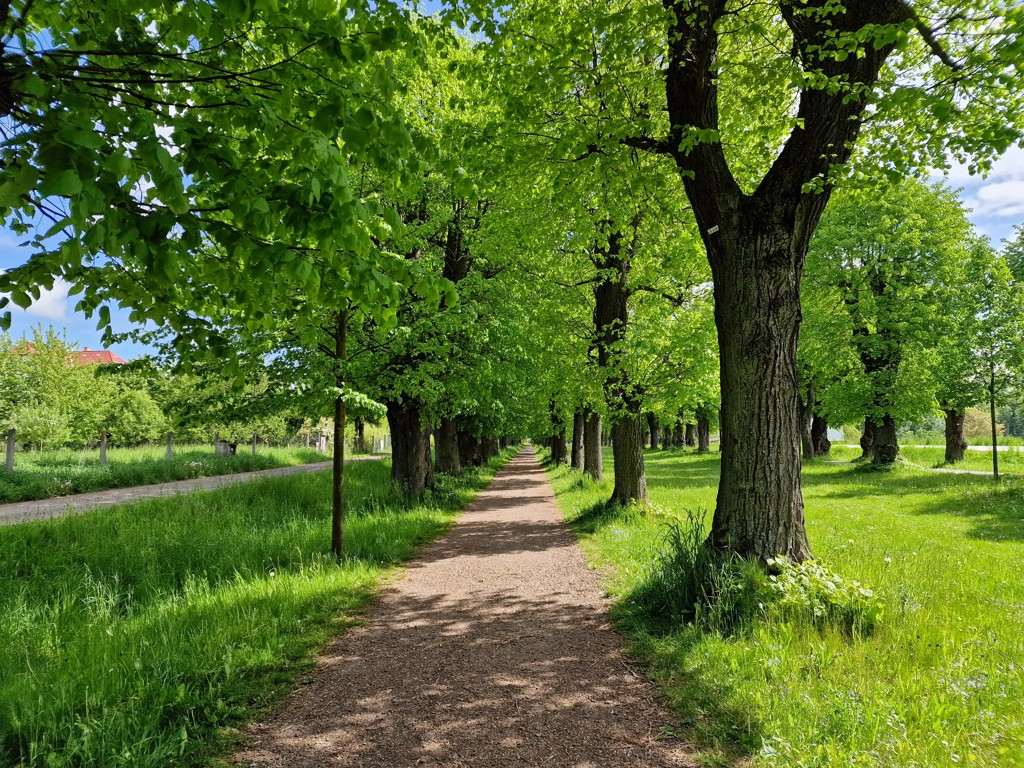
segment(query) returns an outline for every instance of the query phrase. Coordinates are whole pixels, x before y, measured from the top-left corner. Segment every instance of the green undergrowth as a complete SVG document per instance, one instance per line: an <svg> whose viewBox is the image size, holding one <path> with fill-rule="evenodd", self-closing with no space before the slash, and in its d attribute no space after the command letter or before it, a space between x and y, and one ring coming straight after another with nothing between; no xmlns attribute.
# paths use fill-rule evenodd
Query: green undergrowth
<svg viewBox="0 0 1024 768"><path fill-rule="evenodd" d="M714 509L719 456L670 451L646 453L652 505L647 509L605 510L612 483L594 483L563 467L550 470L559 504L615 601L613 616L634 654L644 661L680 719L680 733L696 744L704 765L799 766L1024 766L1024 553L1024 485L1012 479L996 487L989 478L936 473L906 465L891 473L861 472L850 466L811 462L803 470L808 529L819 572L789 571L798 584L782 588L797 605L776 609L762 598L727 615L749 617L740 623L649 604L652 580L665 577L664 559L681 548L672 536L686 536L698 520L685 510ZM768 577L738 571L730 576L764 590ZM693 596L678 599L684 608Z"/></svg>
<svg viewBox="0 0 1024 768"><path fill-rule="evenodd" d="M325 554L330 536L330 473L274 478L220 489L95 511L84 515L0 528L0 765L44 767L197 766L230 747L232 729L264 712L287 688L329 638L351 624L382 579L420 544L445 532L461 509L512 453L508 452L457 481L439 476L438 489L416 502L405 501L391 486L388 462L359 462L347 468L346 557L340 563Z"/></svg>
<svg viewBox="0 0 1024 768"><path fill-rule="evenodd" d="M218 456L207 446L176 449L172 460L165 460L165 447L113 448L108 451L107 465L99 464L99 450L75 451L20 452L16 454L14 471L0 470L0 503L18 502L86 492L305 464L329 460L328 456L311 449L270 447L260 446L255 456L241 444L236 456Z"/></svg>

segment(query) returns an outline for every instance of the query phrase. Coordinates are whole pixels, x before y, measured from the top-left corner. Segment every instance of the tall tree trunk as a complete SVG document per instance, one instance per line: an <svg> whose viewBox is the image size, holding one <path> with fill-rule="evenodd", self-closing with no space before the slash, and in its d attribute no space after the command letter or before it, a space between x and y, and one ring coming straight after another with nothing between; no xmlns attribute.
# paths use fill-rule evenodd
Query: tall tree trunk
<svg viewBox="0 0 1024 768"><path fill-rule="evenodd" d="M556 464L567 463L568 459L568 451L566 439L566 428L555 402L553 398L550 403L550 418L553 430L551 454L551 461ZM484 459L486 462L486 445Z"/></svg>
<svg viewBox="0 0 1024 768"><path fill-rule="evenodd" d="M423 429L422 417L419 404L411 399L401 403L394 401L387 402L387 417L392 437L392 477L404 493L411 495L422 493L428 486L431 475L431 464L425 439L429 439L429 432Z"/></svg>
<svg viewBox="0 0 1024 768"><path fill-rule="evenodd" d="M891 415L885 414L880 425L876 423L875 435L873 465L891 465L896 461L899 451L896 433L896 423Z"/></svg>
<svg viewBox="0 0 1024 768"><path fill-rule="evenodd" d="M869 417L865 419L863 432L859 441L862 452L861 459L873 458L875 454L875 443L877 427L872 419Z"/></svg>
<svg viewBox="0 0 1024 768"><path fill-rule="evenodd" d="M354 420L354 430L355 434L354 441L354 449L356 453L366 453L365 424L361 417L356 417Z"/></svg>
<svg viewBox="0 0 1024 768"><path fill-rule="evenodd" d="M705 453L710 451L710 417L706 409L702 407L697 409L697 445L698 453Z"/></svg>
<svg viewBox="0 0 1024 768"><path fill-rule="evenodd" d="M464 467L481 465L481 455L478 438L470 431L461 429L458 433L459 455L460 465Z"/></svg>
<svg viewBox="0 0 1024 768"><path fill-rule="evenodd" d="M945 425L945 463L950 464L964 460L967 444L964 434L965 413L963 409L948 407L944 409Z"/></svg>
<svg viewBox="0 0 1024 768"><path fill-rule="evenodd" d="M812 459L816 456L812 430L816 401L813 380L807 383L806 401L801 398L799 402L802 451L805 459Z"/></svg>
<svg viewBox="0 0 1024 768"><path fill-rule="evenodd" d="M994 363L990 363L990 372L988 386L990 410L991 428L992 462L994 479L998 482L1000 478L999 476L998 455L998 435L996 417L996 406L995 395L996 391L995 374L995 367Z"/></svg>
<svg viewBox="0 0 1024 768"><path fill-rule="evenodd" d="M584 472L595 480L603 480L602 433L601 415L596 412L588 409L586 413L584 432Z"/></svg>
<svg viewBox="0 0 1024 768"><path fill-rule="evenodd" d="M648 413L647 415L649 435L650 435L650 448L653 450L657 450L659 445L660 431L660 426L656 415L652 413Z"/></svg>
<svg viewBox="0 0 1024 768"><path fill-rule="evenodd" d="M672 448L681 448L685 445L684 426L681 421L677 421L674 426L672 433Z"/></svg>
<svg viewBox="0 0 1024 768"><path fill-rule="evenodd" d="M697 445L696 429L696 424L687 423L685 426L685 434L684 441L686 447L693 447Z"/></svg>
<svg viewBox="0 0 1024 768"><path fill-rule="evenodd" d="M822 416L818 415L814 415L812 420L811 431L811 438L813 445L814 456L825 456L830 454L831 448L831 442L828 436L828 421Z"/></svg>
<svg viewBox="0 0 1024 768"><path fill-rule="evenodd" d="M573 421L573 430L570 465L573 469L582 470L583 466L584 436L584 427L585 417L583 411L575 411Z"/></svg>
<svg viewBox="0 0 1024 768"><path fill-rule="evenodd" d="M344 513L345 509L344 490L344 476L346 405L343 395L345 387L344 367L347 361L346 346L348 326L348 311L347 307L337 314L335 333L335 362L338 367L335 382L338 391L334 403L334 440L332 460L332 522L331 551L334 556L340 558L344 553Z"/></svg>
<svg viewBox="0 0 1024 768"><path fill-rule="evenodd" d="M627 506L636 503L645 503L648 496L643 451L643 418L640 412L628 415L620 415L612 425L613 437L614 471L615 486L610 501L611 505Z"/></svg>
<svg viewBox="0 0 1024 768"><path fill-rule="evenodd" d="M456 419L442 419L439 426L435 433L436 466L438 472L454 477L461 476L462 471L459 453L458 431Z"/></svg>

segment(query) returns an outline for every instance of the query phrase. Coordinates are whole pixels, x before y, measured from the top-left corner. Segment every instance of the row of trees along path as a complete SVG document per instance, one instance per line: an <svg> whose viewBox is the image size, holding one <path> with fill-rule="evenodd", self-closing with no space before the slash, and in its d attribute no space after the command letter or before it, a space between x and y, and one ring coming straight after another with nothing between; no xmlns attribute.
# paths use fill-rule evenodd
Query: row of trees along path
<svg viewBox="0 0 1024 768"><path fill-rule="evenodd" d="M507 465L469 508L448 536L430 546L370 611L365 625L345 635L322 657L310 679L266 722L248 729L249 742L234 760L252 768L319 766L496 766L523 765L660 767L693 765L683 745L671 739L657 739L659 728L671 722L668 714L653 699L653 684L632 670L620 651L620 641L609 625L602 593L556 509L551 488L529 448Z"/></svg>

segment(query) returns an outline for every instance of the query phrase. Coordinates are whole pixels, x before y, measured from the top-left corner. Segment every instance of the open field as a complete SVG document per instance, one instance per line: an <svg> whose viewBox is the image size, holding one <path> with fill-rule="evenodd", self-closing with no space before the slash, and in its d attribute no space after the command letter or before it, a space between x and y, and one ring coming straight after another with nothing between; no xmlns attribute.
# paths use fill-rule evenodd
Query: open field
<svg viewBox="0 0 1024 768"><path fill-rule="evenodd" d="M89 515L7 527L0 534L0 764L54 768L65 766L178 766L198 764L230 746L234 726L251 719L273 702L309 663L310 654L349 624L390 569L413 553L417 544L445 532L459 509L486 483L503 459L493 459L489 468L468 472L462 481L439 478L439 489L420 502L404 501L391 485L388 462L360 462L347 467L346 558L340 564L325 555L329 543L330 499L329 473L275 479L97 511Z"/></svg>
<svg viewBox="0 0 1024 768"><path fill-rule="evenodd" d="M108 449L106 466L99 464L99 450L69 450L16 453L15 471L9 473L0 468L0 504L48 498L100 490L243 472L324 461L331 458L309 448L260 446L254 457L245 445L239 445L237 456L217 456L211 446L176 446L172 461L165 460L165 446Z"/></svg>
<svg viewBox="0 0 1024 768"><path fill-rule="evenodd" d="M869 637L777 619L755 621L731 635L680 625L671 627L637 610L631 599L643 585L664 542L666 523L679 519L685 509L714 508L719 454L646 452L653 510L603 513L594 507L610 495L611 481L596 484L563 467L551 471L559 504L582 538L590 561L600 569L616 602L615 617L636 655L645 661L680 715L684 734L698 743L707 765L724 765L748 757L752 766L1010 766L1024 764L1024 567L1024 484L1010 479L996 488L989 478L933 473L907 467L884 473L814 462L804 468L804 484L809 534L815 555L845 579L857 579L886 601L881 626ZM604 473L611 478L610 456Z"/></svg>

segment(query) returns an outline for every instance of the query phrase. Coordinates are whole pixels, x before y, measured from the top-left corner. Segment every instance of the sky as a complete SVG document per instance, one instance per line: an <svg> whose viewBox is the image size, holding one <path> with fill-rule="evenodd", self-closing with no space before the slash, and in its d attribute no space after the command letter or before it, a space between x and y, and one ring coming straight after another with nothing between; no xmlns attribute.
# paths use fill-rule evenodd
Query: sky
<svg viewBox="0 0 1024 768"><path fill-rule="evenodd" d="M949 186L959 190L966 207L970 210L969 217L979 232L989 237L997 246L1012 234L1014 227L1024 223L1024 149L1014 147L996 162L987 178L969 175L965 167L954 168L944 177ZM65 333L68 340L81 348L102 349L101 334L96 328L96 319L89 320L74 309L77 299L66 295L70 286L59 279L51 291L44 291L38 301L25 310L10 305L12 316L11 334L16 339L28 334L37 326L51 326ZM0 270L6 270L24 263L30 255L30 249L19 244L23 239L0 226ZM149 350L143 345L127 342L113 345L111 349L127 360L145 354ZM133 329L125 311L114 308L111 315L115 332L126 332Z"/></svg>

